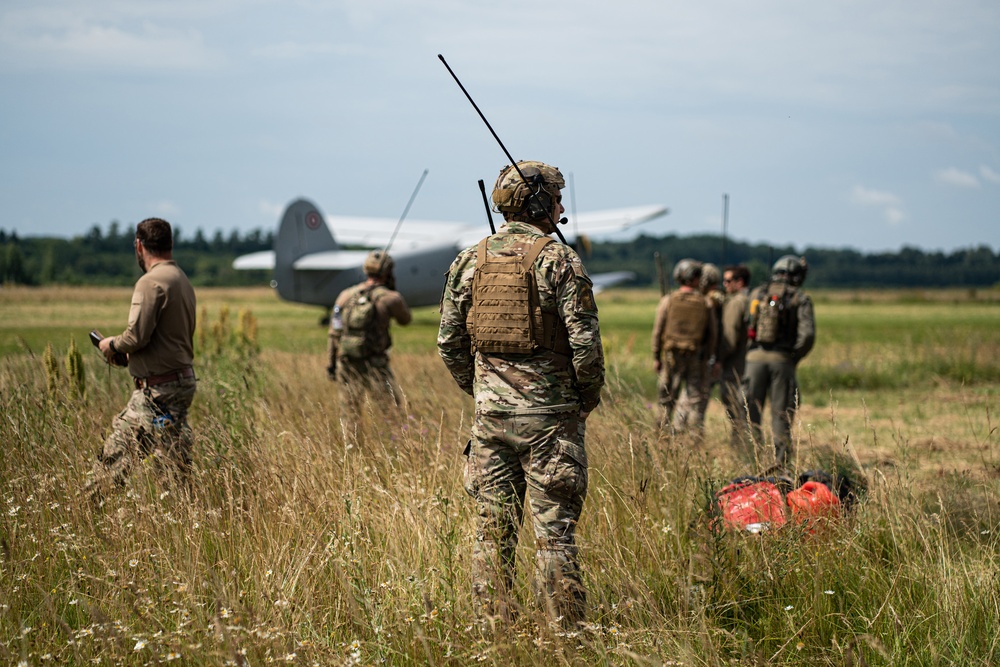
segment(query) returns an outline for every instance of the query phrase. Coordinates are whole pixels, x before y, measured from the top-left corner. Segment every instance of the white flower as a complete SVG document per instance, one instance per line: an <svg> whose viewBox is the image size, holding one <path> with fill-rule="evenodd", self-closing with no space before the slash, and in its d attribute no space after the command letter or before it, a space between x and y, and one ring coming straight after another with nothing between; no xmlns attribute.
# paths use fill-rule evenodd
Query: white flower
<svg viewBox="0 0 1000 667"><path fill-rule="evenodd" d="M131 559L129 562L129 566L133 568L137 567L138 563L138 559Z"/></svg>
<svg viewBox="0 0 1000 667"><path fill-rule="evenodd" d="M786 611L790 611L794 609L794 606L792 605L788 605L783 609Z"/></svg>
<svg viewBox="0 0 1000 667"><path fill-rule="evenodd" d="M290 662L294 661L297 656L297 654L293 652L293 653L286 654L284 658L286 662Z"/></svg>
<svg viewBox="0 0 1000 667"><path fill-rule="evenodd" d="M824 594L829 595L834 595L835 593L835 591L831 590L826 590L825 589Z"/></svg>
<svg viewBox="0 0 1000 667"><path fill-rule="evenodd" d="M140 639L136 642L136 643L133 650L137 652L142 650L147 644L146 640Z"/></svg>

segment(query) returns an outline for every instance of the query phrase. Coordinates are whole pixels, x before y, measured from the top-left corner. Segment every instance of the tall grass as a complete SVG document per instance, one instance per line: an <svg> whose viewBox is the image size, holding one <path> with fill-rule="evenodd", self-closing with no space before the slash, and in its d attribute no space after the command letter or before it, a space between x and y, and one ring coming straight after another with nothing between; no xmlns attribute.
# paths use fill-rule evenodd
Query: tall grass
<svg viewBox="0 0 1000 667"><path fill-rule="evenodd" d="M822 405L804 404L796 430L799 469L853 462L868 481L868 493L851 516L814 534L794 527L753 538L711 529L710 494L728 479L756 468L729 452L719 403L711 404L705 444L699 447L657 437L645 331L624 325L633 306L612 296L600 304L608 354L608 387L602 405L587 424L592 484L579 531L590 613L588 627L572 634L548 628L534 607L530 585L533 537L523 531L516 594L522 611L513 628L495 635L480 635L473 623L468 577L474 509L461 487L461 452L470 428L472 401L453 386L421 329L398 331L394 366L406 395L406 412L392 420L373 408L358 416L340 414L336 385L325 379L322 330L315 328L279 350L261 341L279 338L286 319L272 320L254 308L263 352L242 335L235 302L223 328L215 304L201 317L205 337L198 354L199 389L191 419L198 438L193 495L162 485L145 466L99 511L78 493L107 427L130 393L123 371L108 369L94 353L83 357L85 392L78 396L66 380L50 395L42 355L14 354L0 358L0 659L11 664L380 664L788 664L991 665L1000 661L998 438L993 420L997 384L987 381L971 387L945 376L929 387L863 391L827 387ZM64 358L69 346L59 337L52 339L55 358ZM434 313L420 312L417 327L433 329Z"/></svg>

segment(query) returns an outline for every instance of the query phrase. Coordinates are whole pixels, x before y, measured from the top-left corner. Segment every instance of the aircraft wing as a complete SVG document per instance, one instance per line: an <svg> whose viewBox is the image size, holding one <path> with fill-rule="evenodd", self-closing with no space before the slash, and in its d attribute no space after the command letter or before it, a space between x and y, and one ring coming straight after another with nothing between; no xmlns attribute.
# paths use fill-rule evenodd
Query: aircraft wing
<svg viewBox="0 0 1000 667"><path fill-rule="evenodd" d="M234 260L233 267L238 270L252 270L256 269L273 270L275 267L275 251L261 251L240 256Z"/></svg>
<svg viewBox="0 0 1000 667"><path fill-rule="evenodd" d="M574 217L570 214L568 223L565 227L583 234L593 234L601 232L621 231L649 221L669 213L669 208L658 205L650 205L581 213Z"/></svg>
<svg viewBox="0 0 1000 667"><path fill-rule="evenodd" d="M594 288L596 294L605 289L634 280L636 277L636 273L629 271L612 272L593 274L591 278Z"/></svg>

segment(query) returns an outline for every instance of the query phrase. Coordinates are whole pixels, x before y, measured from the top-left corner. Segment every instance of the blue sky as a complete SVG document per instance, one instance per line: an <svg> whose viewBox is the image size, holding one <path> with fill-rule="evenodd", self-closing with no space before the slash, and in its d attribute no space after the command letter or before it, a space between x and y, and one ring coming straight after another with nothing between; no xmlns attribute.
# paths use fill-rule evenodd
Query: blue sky
<svg viewBox="0 0 1000 667"><path fill-rule="evenodd" d="M486 222L476 180L491 182L507 160L436 56L443 53L515 157L547 161L573 176L575 204L580 211L662 202L672 214L643 228L650 234L719 232L723 193L728 193L730 236L754 242L863 249L1000 247L1000 4L993 0L761 1L574 1L370 0L340 3L303 0L4 0L0 7L0 227L24 235L74 236L116 220L127 226L153 214L165 217L186 233L274 228L285 204L300 195L313 199L324 212L397 218L425 167L430 173L410 213L411 218Z"/></svg>

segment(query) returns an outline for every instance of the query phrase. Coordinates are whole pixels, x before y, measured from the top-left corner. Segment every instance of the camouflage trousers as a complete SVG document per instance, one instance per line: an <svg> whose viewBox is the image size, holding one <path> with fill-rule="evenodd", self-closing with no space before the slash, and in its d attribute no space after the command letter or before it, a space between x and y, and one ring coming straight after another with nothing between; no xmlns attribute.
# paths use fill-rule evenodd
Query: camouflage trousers
<svg viewBox="0 0 1000 667"><path fill-rule="evenodd" d="M665 428L672 423L673 430L679 433L691 430L699 433L704 424L704 410L707 403L707 389L708 369L700 351L668 350L663 352L662 364L658 382L658 399L663 411L661 417L661 428ZM684 395L682 400L682 385L684 390Z"/></svg>
<svg viewBox="0 0 1000 667"><path fill-rule="evenodd" d="M744 397L742 380L745 370L745 360L741 358L735 362L723 364L721 376L719 381L721 401L725 409L730 426L730 444L734 449L741 450L744 444L743 433L747 419L746 412L746 402Z"/></svg>
<svg viewBox="0 0 1000 667"><path fill-rule="evenodd" d="M511 602L518 531L523 518L526 493L536 542L534 588L536 597L550 619L570 627L584 619L586 598L579 567L575 531L586 495L588 483L587 457L584 443L585 423L574 413L494 416L477 414L472 437L466 449L465 489L476 501L478 516L472 562L473 601L481 622L509 621L513 609Z"/></svg>
<svg viewBox="0 0 1000 667"><path fill-rule="evenodd" d="M95 500L99 500L112 486L123 486L135 465L148 457L153 459L157 473L167 482L189 484L193 438L187 415L196 390L196 381L193 377L134 391L127 405L116 418L93 467L91 477L87 483L87 489Z"/></svg>
<svg viewBox="0 0 1000 667"><path fill-rule="evenodd" d="M402 405L402 394L391 369L386 354L364 359L353 359L342 356L338 356L336 374L340 390L343 418L356 417L362 413L369 399L378 406L398 408Z"/></svg>
<svg viewBox="0 0 1000 667"><path fill-rule="evenodd" d="M748 356L743 382L743 388L746 399L746 413L749 419L749 429L744 425L743 429L747 437L752 437L757 444L762 442L761 424L763 407L766 400L770 398L771 426L775 452L776 465L785 466L794 454L790 431L799 401L795 364L787 354L761 351L752 357Z"/></svg>

